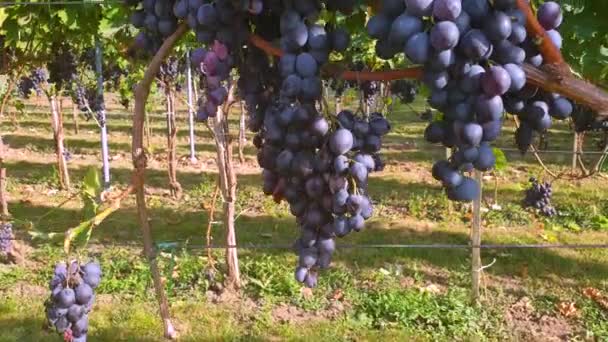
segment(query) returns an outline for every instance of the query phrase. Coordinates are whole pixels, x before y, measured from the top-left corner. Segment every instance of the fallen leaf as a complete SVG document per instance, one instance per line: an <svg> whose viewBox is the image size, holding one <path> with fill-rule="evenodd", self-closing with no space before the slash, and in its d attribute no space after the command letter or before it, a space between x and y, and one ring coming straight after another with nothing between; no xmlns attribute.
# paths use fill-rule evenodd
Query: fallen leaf
<svg viewBox="0 0 608 342"><path fill-rule="evenodd" d="M439 294L441 291L439 287L435 284L433 284L431 283L424 287L420 288L420 291L432 294Z"/></svg>
<svg viewBox="0 0 608 342"><path fill-rule="evenodd" d="M578 310L576 307L574 302L562 302L557 305L559 313L565 317L574 317L578 315Z"/></svg>
<svg viewBox="0 0 608 342"><path fill-rule="evenodd" d="M313 290L310 288L306 287L302 287L301 292L302 295L305 299L309 299L313 297Z"/></svg>

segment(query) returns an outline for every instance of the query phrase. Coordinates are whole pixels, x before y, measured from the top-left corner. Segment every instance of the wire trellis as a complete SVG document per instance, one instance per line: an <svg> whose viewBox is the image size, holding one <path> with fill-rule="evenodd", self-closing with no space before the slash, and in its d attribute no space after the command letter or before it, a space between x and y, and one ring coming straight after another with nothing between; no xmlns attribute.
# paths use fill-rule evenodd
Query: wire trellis
<svg viewBox="0 0 608 342"><path fill-rule="evenodd" d="M115 4L124 4L124 2L120 0L109 0L89 1L91 0L83 1L71 1L66 1L12 1L6 1L0 2L0 7L15 6L31 6L29 5L38 6L52 6L75 5L92 5Z"/></svg>
<svg viewBox="0 0 608 342"><path fill-rule="evenodd" d="M337 244L336 249L481 249L490 250L513 249L608 249L608 243L604 244L482 244L478 245L464 244L432 243L434 244ZM231 245L221 245L189 244L187 239L182 241L158 241L154 244L160 249L174 249L182 246L194 250L221 249L238 249L259 250L282 249L290 250L294 248L293 244L282 243L274 244L253 244ZM133 246L137 244L113 243L114 246ZM22 241L30 241L30 240L19 238L3 239L3 240Z"/></svg>

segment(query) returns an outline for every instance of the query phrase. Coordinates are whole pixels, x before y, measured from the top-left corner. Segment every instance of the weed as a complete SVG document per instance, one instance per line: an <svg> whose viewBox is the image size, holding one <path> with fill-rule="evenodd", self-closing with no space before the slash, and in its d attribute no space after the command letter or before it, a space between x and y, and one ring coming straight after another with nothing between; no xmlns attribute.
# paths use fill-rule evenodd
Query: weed
<svg viewBox="0 0 608 342"><path fill-rule="evenodd" d="M385 289L362 294L360 300L355 306L355 313L357 318L375 327L383 327L389 325L398 325L410 331L416 331L430 338L441 336L447 337L482 336L482 330L479 323L485 319L482 312L470 305L467 291L460 288L449 289L446 294L436 295L420 291L416 289Z"/></svg>

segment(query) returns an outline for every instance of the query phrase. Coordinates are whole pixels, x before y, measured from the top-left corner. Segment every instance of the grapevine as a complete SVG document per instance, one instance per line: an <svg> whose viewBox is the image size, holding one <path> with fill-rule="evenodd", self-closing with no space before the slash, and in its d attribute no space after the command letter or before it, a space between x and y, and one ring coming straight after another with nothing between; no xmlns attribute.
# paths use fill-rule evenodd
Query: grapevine
<svg viewBox="0 0 608 342"><path fill-rule="evenodd" d="M339 70L329 62L331 52L344 52L349 46L348 32L331 22L321 22L318 15L324 9L352 14L356 4L350 1L323 2L314 0L296 1L243 1L239 4L222 0L208 2L179 0L153 5L148 2L131 1L134 8L132 23L141 30L136 39L136 45L154 53L164 39L177 30L180 19L195 31L196 39L204 46L192 52L191 62L201 74L201 88L204 94L199 100L197 118L202 122L214 116L219 105L227 101L231 69L237 68L239 95L245 100L249 118L248 127L255 133L254 144L258 150L258 162L263 168L264 192L279 202L286 199L302 233L294 246L301 259L295 277L309 286L316 285L318 269L327 267L334 248L333 237L362 228L362 221L371 215L371 200L366 197L368 173L382 168L383 163L377 154L381 147L381 137L391 128L382 113L366 115L362 109L331 114L323 97L321 76L332 76L356 83L366 100L379 89L377 80L419 79L430 89L429 104L439 111L425 131L426 140L453 148L453 156L435 163L431 174L445 186L448 198L459 201L470 201L479 195L479 185L464 173L474 170L487 171L494 167L495 158L491 144L500 134L506 109L520 117L522 124L515 136L522 153L527 150L536 132L544 132L551 124L551 118L563 119L569 117L571 104L565 97L538 90L538 73L533 74L532 84L527 84L529 65L548 66L554 59L544 60L547 45L559 46L560 9L549 2L538 11L539 28L550 41L539 42L536 35L529 34L529 13L521 10L521 1L505 0L490 2L483 0L384 0L367 23L367 32L376 42L376 55L382 59L390 59L401 53L417 68L376 72ZM393 89L407 103L418 93L412 83L396 83ZM258 48L279 59L269 60ZM346 86L336 82L337 93Z"/></svg>

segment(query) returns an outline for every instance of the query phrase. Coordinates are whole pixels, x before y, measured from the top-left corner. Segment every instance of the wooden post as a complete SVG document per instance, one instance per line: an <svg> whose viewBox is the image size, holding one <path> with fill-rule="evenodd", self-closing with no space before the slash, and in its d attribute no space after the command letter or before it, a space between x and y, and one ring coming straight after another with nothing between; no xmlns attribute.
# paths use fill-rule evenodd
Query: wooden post
<svg viewBox="0 0 608 342"><path fill-rule="evenodd" d="M573 173L576 172L577 165L578 149L578 132L575 131L574 133L573 142L573 149L572 162L571 169Z"/></svg>
<svg viewBox="0 0 608 342"><path fill-rule="evenodd" d="M174 94L170 87L167 84L166 96L167 114L167 151L168 173L171 196L177 199L181 197L182 193L181 185L177 179L177 163L176 138L177 132L174 105Z"/></svg>
<svg viewBox="0 0 608 342"><path fill-rule="evenodd" d="M65 158L64 137L62 119L58 109L58 103L56 97L53 95L49 98L51 109L52 127L54 136L55 146L60 185L63 190L70 190L70 182L67 164Z"/></svg>
<svg viewBox="0 0 608 342"><path fill-rule="evenodd" d="M246 143L246 113L245 106L243 101L240 101L240 107L241 111L240 115L239 132L239 138L238 147L239 161L241 164L245 164L244 153L244 147Z"/></svg>
<svg viewBox="0 0 608 342"><path fill-rule="evenodd" d="M6 189L6 169L4 165L5 148L1 136L0 137L0 216L8 216L9 214L8 207L8 203Z"/></svg>
<svg viewBox="0 0 608 342"><path fill-rule="evenodd" d="M473 202L473 215L471 235L472 254L471 267L472 289L472 301L475 305L479 303L480 274L481 264L480 246L481 242L481 212L482 190L482 172L475 170L475 179L479 185L479 195Z"/></svg>
<svg viewBox="0 0 608 342"><path fill-rule="evenodd" d="M79 111L78 107L76 103L73 103L73 108L72 115L74 127L74 132L77 136L79 133L79 126L78 117Z"/></svg>

